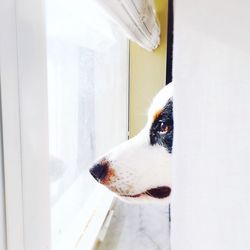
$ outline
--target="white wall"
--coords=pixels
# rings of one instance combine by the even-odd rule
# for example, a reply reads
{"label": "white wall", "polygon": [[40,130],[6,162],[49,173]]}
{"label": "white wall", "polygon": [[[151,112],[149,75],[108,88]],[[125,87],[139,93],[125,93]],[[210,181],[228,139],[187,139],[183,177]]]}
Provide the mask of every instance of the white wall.
{"label": "white wall", "polygon": [[250,64],[250,2],[242,0],[235,1],[229,0],[175,0],[175,38],[174,61],[175,103],[175,144],[174,153],[175,157],[172,205],[172,250],[250,250],[250,218],[249,214],[250,208]]}
{"label": "white wall", "polygon": [[0,248],[1,250],[5,250],[6,245],[6,240],[5,221],[5,207],[4,202],[5,204],[4,193],[4,183],[3,168],[2,149],[2,135],[1,130],[2,132],[1,121],[1,112],[0,115]]}

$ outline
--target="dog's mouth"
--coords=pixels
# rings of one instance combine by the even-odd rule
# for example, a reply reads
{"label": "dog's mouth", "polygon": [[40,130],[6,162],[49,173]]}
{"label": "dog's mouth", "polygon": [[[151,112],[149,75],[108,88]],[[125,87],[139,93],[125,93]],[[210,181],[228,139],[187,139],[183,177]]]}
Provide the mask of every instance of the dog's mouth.
{"label": "dog's mouth", "polygon": [[166,186],[162,186],[160,187],[154,188],[147,190],[144,192],[138,194],[132,195],[120,195],[123,197],[134,198],[138,198],[146,195],[154,198],[161,199],[165,198],[169,196],[171,192],[171,188]]}

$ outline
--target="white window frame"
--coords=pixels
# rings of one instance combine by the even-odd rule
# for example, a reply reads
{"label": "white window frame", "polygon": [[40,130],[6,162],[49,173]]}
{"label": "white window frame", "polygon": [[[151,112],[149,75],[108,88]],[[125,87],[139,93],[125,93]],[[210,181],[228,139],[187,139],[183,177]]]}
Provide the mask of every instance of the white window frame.
{"label": "white window frame", "polygon": [[[45,33],[44,0],[2,0],[0,4],[0,21],[1,45],[0,50],[2,114],[3,145],[6,211],[6,222],[7,250],[46,250],[51,249],[49,184],[48,164],[49,158],[48,115],[46,61],[46,40]],[[109,195],[109,202],[101,207],[96,204],[95,216],[91,210],[87,219],[89,231],[83,228],[84,232],[78,242],[77,249],[87,250],[92,248],[102,224],[112,203],[112,199]],[[100,201],[104,200],[102,195]]]}
{"label": "white window frame", "polygon": [[44,166],[48,166],[48,130],[46,92],[46,56],[43,5],[44,1],[21,0],[19,1],[10,0],[1,2],[1,41],[1,83],[2,105],[3,143],[5,182],[7,237],[7,249],[10,250],[37,250],[48,249],[50,242],[49,218],[50,214],[49,205],[49,190],[48,169]]}

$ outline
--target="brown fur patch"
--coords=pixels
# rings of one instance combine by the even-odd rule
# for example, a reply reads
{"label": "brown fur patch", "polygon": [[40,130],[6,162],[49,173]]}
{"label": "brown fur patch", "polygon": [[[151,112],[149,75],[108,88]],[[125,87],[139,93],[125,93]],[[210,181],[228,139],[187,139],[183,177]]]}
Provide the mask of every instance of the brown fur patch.
{"label": "brown fur patch", "polygon": [[108,185],[112,182],[112,178],[113,180],[115,176],[115,171],[112,167],[109,161],[105,159],[103,160],[102,160],[100,164],[103,164],[101,165],[105,166],[107,174],[105,175],[104,179],[101,180],[101,183],[104,185]]}
{"label": "brown fur patch", "polygon": [[157,120],[160,115],[162,111],[163,110],[160,110],[156,111],[153,117],[153,121]]}

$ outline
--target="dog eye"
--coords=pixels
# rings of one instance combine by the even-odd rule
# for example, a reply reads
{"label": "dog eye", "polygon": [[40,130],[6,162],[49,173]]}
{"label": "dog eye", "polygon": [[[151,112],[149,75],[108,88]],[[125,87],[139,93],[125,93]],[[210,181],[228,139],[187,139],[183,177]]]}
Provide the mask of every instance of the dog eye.
{"label": "dog eye", "polygon": [[161,134],[166,133],[170,132],[171,128],[171,126],[169,126],[168,127],[167,122],[161,122],[160,125],[160,133],[163,133]]}

